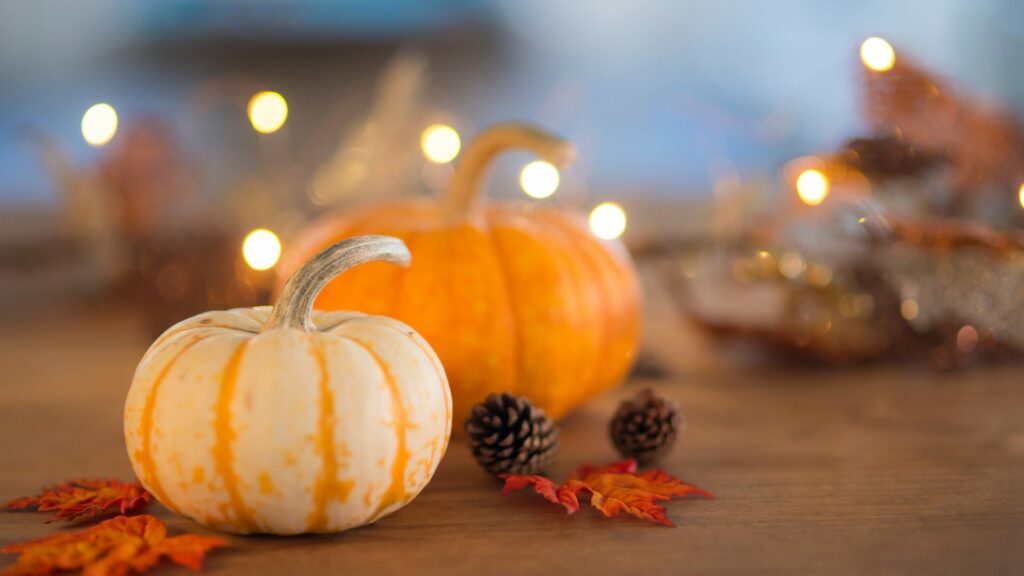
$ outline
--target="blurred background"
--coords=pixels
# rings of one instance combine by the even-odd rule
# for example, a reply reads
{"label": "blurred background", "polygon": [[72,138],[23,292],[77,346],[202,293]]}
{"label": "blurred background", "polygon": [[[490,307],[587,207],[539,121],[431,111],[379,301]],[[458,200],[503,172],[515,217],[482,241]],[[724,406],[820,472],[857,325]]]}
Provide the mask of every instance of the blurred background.
{"label": "blurred background", "polygon": [[130,307],[143,332],[152,335],[196,311],[266,302],[274,267],[302,226],[317,216],[369,199],[434,194],[445,189],[462,145],[483,127],[503,120],[528,120],[574,141],[579,159],[560,170],[515,153],[500,159],[489,181],[488,196],[524,202],[553,202],[588,215],[595,235],[623,239],[640,263],[651,308],[671,307],[686,326],[833,363],[876,358],[908,342],[940,369],[1017,352],[1024,343],[1015,302],[1023,273],[1019,229],[1024,223],[1024,150],[1018,117],[1024,110],[1024,5],[1010,0],[934,0],[840,3],[785,0],[766,2],[683,0],[455,0],[243,1],[14,0],[0,4],[0,310],[6,321],[54,308]]}

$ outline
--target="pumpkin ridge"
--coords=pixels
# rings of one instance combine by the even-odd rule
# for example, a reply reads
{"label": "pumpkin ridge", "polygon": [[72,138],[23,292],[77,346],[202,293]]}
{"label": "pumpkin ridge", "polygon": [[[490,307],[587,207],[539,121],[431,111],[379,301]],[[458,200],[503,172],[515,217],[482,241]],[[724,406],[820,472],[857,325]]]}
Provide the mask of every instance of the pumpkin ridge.
{"label": "pumpkin ridge", "polygon": [[[387,327],[405,336],[422,351],[424,355],[434,370],[439,383],[442,387],[447,384],[447,378],[442,368],[438,366],[439,360],[435,361],[436,355],[429,352],[427,348],[418,340],[398,327],[388,323],[378,323],[375,325]],[[442,458],[446,451],[451,432],[452,409],[450,393],[445,394],[443,389],[442,394],[445,399],[446,413],[446,438],[444,446],[442,449]],[[370,317],[365,316],[360,318],[352,318],[345,321],[362,319],[364,320]],[[435,454],[432,447],[431,460],[432,461]]]}
{"label": "pumpkin ridge", "polygon": [[553,215],[541,213],[537,215],[546,225],[546,232],[559,238],[566,254],[577,266],[575,270],[577,281],[583,275],[589,275],[591,279],[589,283],[595,290],[599,305],[595,308],[598,318],[596,325],[599,337],[592,361],[583,363],[590,372],[577,392],[568,403],[573,406],[577,405],[581,398],[589,394],[597,394],[600,390],[600,384],[608,379],[606,365],[612,342],[612,337],[607,327],[612,325],[613,318],[610,312],[612,295],[608,293],[606,284],[603,278],[603,272],[592,258],[590,253],[572,237],[571,230],[563,226],[563,222]]}
{"label": "pumpkin ridge", "polygon": [[508,281],[510,301],[517,328],[518,360],[514,393],[528,397],[532,401],[539,404],[555,419],[562,415],[561,398],[564,393],[563,389],[574,382],[572,361],[576,356],[578,345],[569,333],[573,327],[566,301],[573,296],[567,274],[562,268],[562,258],[543,235],[538,223],[516,215],[505,215],[496,211],[491,217],[500,225],[493,230],[501,259]]}
{"label": "pumpkin ridge", "polygon": [[512,319],[511,326],[512,336],[511,340],[514,344],[512,375],[509,380],[518,388],[519,379],[522,372],[521,367],[523,356],[522,331],[520,327],[521,317],[520,311],[513,293],[513,284],[510,273],[506,264],[506,254],[500,242],[495,235],[489,214],[487,221],[486,235],[498,265],[499,276],[506,298],[508,307],[511,311]]}
{"label": "pumpkin ridge", "polygon": [[[213,449],[213,456],[216,469],[221,476],[225,490],[228,494],[230,504],[236,515],[234,525],[250,532],[253,525],[252,517],[242,498],[238,485],[238,478],[234,470],[234,455],[231,444],[237,436],[231,427],[231,404],[238,378],[238,374],[242,359],[251,340],[246,339],[242,342],[231,355],[224,370],[215,410],[214,430],[215,434],[215,441]],[[225,523],[232,524],[229,519],[225,518]]]}
{"label": "pumpkin ridge", "polygon": [[207,336],[201,335],[195,337],[186,343],[162,368],[153,382],[146,399],[140,419],[140,429],[139,433],[142,440],[142,447],[135,455],[142,467],[142,480],[146,486],[160,502],[175,512],[180,513],[178,509],[170,500],[163,488],[156,470],[156,462],[152,452],[153,413],[156,407],[157,393],[163,381],[168,375],[174,364],[191,348]]}
{"label": "pumpkin ridge", "polygon": [[369,521],[374,521],[378,519],[389,505],[399,502],[407,496],[405,488],[405,473],[408,463],[410,454],[406,443],[406,431],[408,427],[407,415],[401,393],[388,367],[370,345],[349,335],[340,335],[366,350],[378,366],[381,371],[392,397],[393,415],[395,420],[396,446],[396,451],[391,473],[391,483],[382,496],[379,504],[372,514]]}
{"label": "pumpkin ridge", "polygon": [[[551,226],[542,218],[536,222],[536,235],[545,239],[544,243],[561,273],[567,294],[564,304],[565,322],[573,330],[589,334],[595,332],[599,333],[597,341],[588,345],[586,337],[572,338],[573,346],[563,346],[566,357],[563,361],[575,375],[574,380],[578,379],[579,385],[562,389],[550,402],[552,413],[561,414],[576,406],[577,400],[585,390],[589,389],[598,375],[598,354],[601,346],[600,323],[596,322],[593,307],[584,304],[582,296],[588,284],[587,279],[588,271],[579,261],[579,254],[573,242],[562,235],[559,230]],[[603,319],[599,312],[596,318]]]}
{"label": "pumpkin ridge", "polygon": [[[641,332],[639,309],[642,305],[642,295],[631,277],[636,275],[626,253],[603,241],[587,242],[582,239],[571,244],[579,259],[591,272],[601,300],[602,331],[603,337],[597,364],[600,368],[592,379],[583,386],[570,404],[574,406],[584,399],[601,393],[623,380],[633,362],[633,357]],[[537,214],[537,218],[570,239],[581,231],[587,234],[585,224],[572,217],[556,211],[545,211]],[[608,327],[617,325],[625,330],[609,330]],[[628,323],[622,324],[623,319],[629,319]]]}
{"label": "pumpkin ridge", "polygon": [[351,480],[339,482],[337,478],[338,463],[334,443],[334,397],[330,387],[330,379],[324,350],[314,334],[312,341],[312,351],[322,374],[319,385],[321,396],[318,429],[319,434],[318,445],[323,461],[322,469],[314,488],[314,509],[307,519],[308,532],[322,532],[328,529],[329,518],[327,509],[333,497],[345,501],[354,484]]}

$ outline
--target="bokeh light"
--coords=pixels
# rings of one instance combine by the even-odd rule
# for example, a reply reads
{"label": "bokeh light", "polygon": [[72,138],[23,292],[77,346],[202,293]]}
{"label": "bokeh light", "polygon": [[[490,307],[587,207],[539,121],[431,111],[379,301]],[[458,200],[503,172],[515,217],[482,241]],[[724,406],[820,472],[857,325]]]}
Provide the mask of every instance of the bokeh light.
{"label": "bokeh light", "polygon": [[956,336],[956,343],[959,350],[964,353],[968,353],[974,350],[979,341],[979,335],[977,331],[973,326],[968,324],[961,327]]}
{"label": "bokeh light", "polygon": [[426,128],[421,135],[420,143],[423,154],[430,162],[441,164],[449,163],[456,158],[461,149],[461,140],[457,131],[450,126],[442,124],[435,124]]}
{"label": "bokeh light", "polygon": [[261,133],[268,134],[278,131],[285,123],[288,115],[288,106],[286,101],[280,93],[272,91],[263,91],[253,95],[248,104],[248,117],[255,130]]}
{"label": "bokeh light", "polygon": [[908,321],[914,320],[919,315],[919,306],[915,299],[906,299],[901,302],[900,309],[900,313],[903,318]]}
{"label": "bokeh light", "polygon": [[591,212],[589,218],[589,225],[592,231],[597,237],[608,240],[617,238],[621,236],[625,230],[627,225],[627,220],[625,212],[620,205],[613,202],[605,202],[596,206]]}
{"label": "bokeh light", "polygon": [[878,37],[870,37],[863,42],[860,49],[860,53],[861,59],[865,66],[874,71],[883,72],[892,69],[895,63],[895,52],[891,45],[883,39]]}
{"label": "bokeh light", "polygon": [[560,182],[560,175],[558,169],[549,162],[539,160],[528,163],[521,171],[519,181],[524,192],[532,198],[541,199],[549,197],[557,190]]}
{"label": "bokeh light", "polygon": [[827,177],[820,170],[810,169],[801,173],[797,179],[796,184],[797,193],[802,201],[809,206],[816,206],[822,203],[829,193],[830,185]]}
{"label": "bokeh light", "polygon": [[799,253],[792,252],[786,252],[781,255],[778,260],[778,265],[779,273],[784,277],[790,279],[794,279],[800,276],[806,270],[806,263]]}
{"label": "bokeh light", "polygon": [[1018,200],[1021,207],[1024,208],[1024,183],[1023,183],[1019,185],[1018,194]]}
{"label": "bokeh light", "polygon": [[276,234],[266,229],[260,229],[252,230],[244,239],[242,249],[244,259],[249,266],[256,270],[268,270],[276,264],[281,254],[281,244]]}
{"label": "bokeh light", "polygon": [[106,103],[97,103],[89,108],[84,114],[81,123],[81,131],[86,142],[93,146],[101,146],[109,142],[116,133],[118,126],[118,117],[114,108]]}

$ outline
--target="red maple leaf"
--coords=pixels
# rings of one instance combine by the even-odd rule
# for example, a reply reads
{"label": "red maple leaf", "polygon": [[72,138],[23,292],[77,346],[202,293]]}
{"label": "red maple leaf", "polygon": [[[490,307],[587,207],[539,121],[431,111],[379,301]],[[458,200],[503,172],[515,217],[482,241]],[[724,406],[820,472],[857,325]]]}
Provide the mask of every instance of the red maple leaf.
{"label": "red maple leaf", "polygon": [[675,526],[665,515],[665,509],[658,502],[693,494],[708,498],[714,498],[713,494],[677,479],[662,470],[655,469],[638,474],[636,461],[631,459],[602,466],[583,465],[564,483],[556,488],[555,484],[544,476],[502,474],[506,482],[503,491],[503,495],[533,485],[536,492],[552,502],[563,506],[570,515],[579,509],[578,494],[582,492],[589,493],[591,497],[591,505],[609,517],[625,512],[636,517],[667,526]]}
{"label": "red maple leaf", "polygon": [[123,483],[116,480],[71,480],[43,490],[39,496],[16,499],[2,506],[6,510],[19,510],[34,507],[41,512],[56,511],[55,519],[72,520],[81,516],[92,516],[117,510],[121,515],[141,510],[151,502],[152,496],[138,483]]}
{"label": "red maple leaf", "polygon": [[156,566],[162,557],[193,570],[200,570],[208,550],[228,545],[223,538],[185,535],[168,538],[165,523],[151,515],[135,516],[118,516],[82,530],[60,533],[28,542],[8,545],[0,548],[0,552],[19,555],[16,563],[5,569],[2,576],[40,576],[59,571],[81,570],[84,576],[122,576],[131,571],[142,573]]}
{"label": "red maple leaf", "polygon": [[575,493],[558,487],[550,480],[540,475],[520,475],[502,474],[501,477],[506,480],[502,493],[506,495],[512,492],[520,490],[532,484],[536,493],[553,503],[561,505],[566,509],[569,514],[575,513],[579,508],[578,498]]}

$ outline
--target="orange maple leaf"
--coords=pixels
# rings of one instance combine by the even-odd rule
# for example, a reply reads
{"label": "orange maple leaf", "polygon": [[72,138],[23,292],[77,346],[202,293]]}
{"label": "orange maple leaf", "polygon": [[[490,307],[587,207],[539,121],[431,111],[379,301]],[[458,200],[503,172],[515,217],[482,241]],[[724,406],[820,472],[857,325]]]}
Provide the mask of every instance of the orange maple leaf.
{"label": "orange maple leaf", "polygon": [[575,513],[579,508],[578,499],[575,492],[561,489],[550,480],[542,476],[536,475],[519,475],[503,474],[499,476],[507,480],[502,491],[503,495],[520,490],[529,485],[533,485],[535,492],[551,502],[563,506],[569,514]]}
{"label": "orange maple leaf", "polygon": [[675,526],[665,515],[665,509],[658,502],[693,494],[708,498],[714,498],[713,494],[677,479],[662,470],[656,469],[637,474],[637,461],[631,459],[602,466],[582,466],[564,483],[556,488],[554,483],[545,477],[536,475],[499,475],[506,480],[503,495],[533,485],[535,491],[551,502],[562,505],[570,515],[579,509],[578,494],[584,492],[591,494],[591,505],[609,517],[625,512],[639,518],[667,526]]}
{"label": "orange maple leaf", "polygon": [[80,570],[84,576],[122,576],[131,571],[142,573],[157,565],[162,557],[193,570],[200,570],[207,551],[228,544],[223,538],[185,535],[168,538],[165,523],[151,515],[135,516],[119,516],[82,530],[62,533],[23,543],[12,544],[0,548],[0,552],[19,555],[16,563],[3,571],[2,576],[40,576],[59,571]]}
{"label": "orange maple leaf", "polygon": [[39,512],[57,511],[55,519],[72,520],[81,516],[92,516],[116,510],[121,514],[127,514],[141,509],[148,505],[153,497],[138,483],[123,483],[116,480],[71,480],[43,490],[38,496],[17,499],[3,505],[2,509],[11,510],[20,510],[35,506]]}

